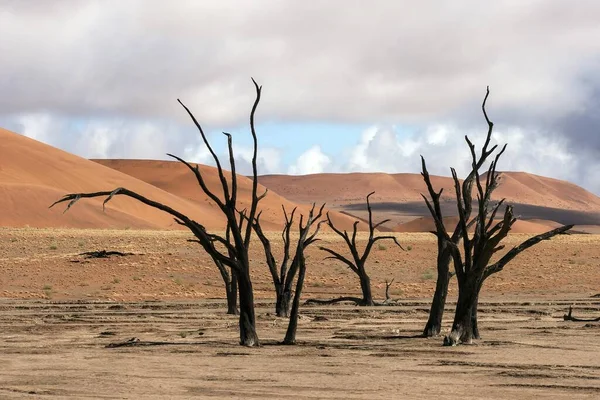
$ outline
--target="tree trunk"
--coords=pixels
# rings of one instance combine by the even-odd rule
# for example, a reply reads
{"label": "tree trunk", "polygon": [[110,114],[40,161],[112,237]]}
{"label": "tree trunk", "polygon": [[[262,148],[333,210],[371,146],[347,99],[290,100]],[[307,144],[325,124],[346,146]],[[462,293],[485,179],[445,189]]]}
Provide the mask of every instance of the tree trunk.
{"label": "tree trunk", "polygon": [[438,274],[435,293],[433,298],[428,320],[423,333],[424,337],[431,337],[438,336],[441,332],[443,317],[448,290],[449,282],[451,276],[449,272],[449,264],[446,263],[440,267],[438,264]]}
{"label": "tree trunk", "polygon": [[299,274],[297,280],[296,289],[293,301],[288,328],[284,339],[283,344],[288,345],[292,345],[296,344],[296,335],[301,293],[303,286],[305,275],[306,267],[304,262],[302,261],[299,267]]}
{"label": "tree trunk", "polygon": [[238,287],[237,280],[237,276],[235,272],[231,270],[231,278],[230,282],[225,282],[226,291],[227,299],[227,305],[228,309],[227,314],[234,315],[238,315],[239,313],[237,305]]}
{"label": "tree trunk", "polygon": [[282,285],[278,290],[277,288],[276,297],[276,315],[279,317],[285,317],[285,318],[289,317],[290,305],[291,295],[291,291],[287,290],[287,292]]}
{"label": "tree trunk", "polygon": [[477,296],[477,285],[470,280],[459,284],[459,293],[452,330],[449,335],[444,338],[444,345],[449,346],[454,346],[460,343],[471,344],[473,337],[473,309],[474,309]]}
{"label": "tree trunk", "polygon": [[240,344],[249,347],[260,345],[255,326],[255,316],[253,295],[252,286],[250,278],[247,274],[242,273],[238,277],[239,296],[240,308],[239,329],[240,327]]}
{"label": "tree trunk", "polygon": [[374,303],[371,290],[370,279],[366,272],[365,273],[364,268],[361,268],[359,276],[363,299],[363,306],[373,306]]}
{"label": "tree trunk", "polygon": [[480,334],[478,328],[478,302],[479,294],[482,285],[480,285],[475,297],[474,303],[471,314],[472,333],[472,337],[475,339],[480,339]]}

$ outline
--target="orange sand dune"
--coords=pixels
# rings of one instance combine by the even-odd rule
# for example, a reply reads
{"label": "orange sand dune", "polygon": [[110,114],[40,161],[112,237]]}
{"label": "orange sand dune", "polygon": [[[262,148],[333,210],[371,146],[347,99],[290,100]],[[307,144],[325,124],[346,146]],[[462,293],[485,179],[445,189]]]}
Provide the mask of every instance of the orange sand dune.
{"label": "orange sand dune", "polygon": [[106,191],[121,187],[125,187],[201,220],[208,225],[218,225],[219,219],[212,216],[209,207],[203,207],[157,188],[139,180],[114,170],[15,133],[0,128],[0,226],[24,227],[128,228],[179,229],[171,217],[164,213],[146,206],[132,199],[117,197],[107,204],[105,213],[102,209],[102,199],[83,199],[67,213],[63,214],[66,205],[59,205],[52,209],[48,209],[49,205],[67,193],[73,192]]}
{"label": "orange sand dune", "polygon": [[[547,232],[561,225],[553,221],[537,220],[517,220],[510,231],[513,233],[524,233],[537,234]],[[416,219],[396,226],[394,231],[399,232],[426,232],[435,231],[435,225],[433,219],[430,217],[421,217]],[[444,219],[445,226],[452,231],[458,222],[458,217],[448,217]]]}
{"label": "orange sand dune", "polygon": [[[175,195],[195,203],[210,207],[213,212],[218,214],[216,206],[200,188],[193,173],[182,163],[174,161],[138,160],[93,160],[96,162],[141,180]],[[299,205],[290,201],[270,189],[268,194],[259,204],[259,209],[262,213],[263,229],[278,230],[282,228],[284,220],[282,206],[283,205],[289,213],[293,208],[298,207],[297,216],[301,214],[307,215],[311,207],[305,204]],[[222,198],[222,188],[216,168],[200,164],[200,171],[207,185],[212,192]],[[243,176],[238,176],[238,200],[240,209],[249,208],[252,190],[252,180]],[[331,217],[334,223],[342,229],[350,229],[355,219],[346,215],[333,211]],[[230,183],[232,174],[225,170],[226,180]],[[259,185],[258,193],[262,194],[265,190],[265,186]],[[366,225],[360,224],[362,229],[366,229]],[[322,202],[318,202],[317,206],[321,206]]]}
{"label": "orange sand dune", "polygon": [[[421,193],[426,193],[426,187],[420,174],[351,173],[353,174],[320,174],[300,176],[270,175],[260,177],[260,182],[292,201],[303,202],[318,200],[327,202],[338,207],[354,203],[362,203],[369,192],[377,192],[371,199],[375,202],[391,202],[395,203],[422,202]],[[522,172],[501,172],[498,187],[492,196],[496,201],[505,197],[508,203],[517,203],[569,210],[600,212],[600,197],[599,197],[572,183]],[[455,197],[453,180],[448,177],[432,176],[432,183],[437,190],[444,187],[443,199],[452,201]]]}
{"label": "orange sand dune", "polygon": [[[78,192],[108,191],[120,187],[125,187],[149,198],[178,210],[203,224],[210,229],[224,229],[224,218],[200,191],[191,173],[182,165],[172,162],[157,162],[158,168],[152,168],[145,177],[154,177],[151,183],[164,186],[165,190],[135,177],[71,154],[9,131],[0,129],[0,226],[26,227],[128,228],[143,229],[182,229],[169,215],[124,197],[116,197],[102,210],[102,199],[83,199],[67,213],[63,214],[66,205],[60,205],[48,210],[49,205],[67,193]],[[270,193],[263,201],[263,224],[265,230],[279,229],[282,223],[281,203],[291,210],[295,205],[274,193]],[[248,204],[251,182],[247,177],[239,177],[239,195],[242,208]],[[216,171],[210,167],[201,167],[211,188],[217,184]],[[335,213],[332,218],[344,228],[350,228],[354,220],[350,217]],[[307,212],[307,206],[302,206],[300,211]]]}
{"label": "orange sand dune", "polygon": [[569,182],[522,172],[501,172],[499,185],[492,196],[496,199],[506,198],[509,202],[564,209],[568,210],[589,211],[600,212],[600,197],[597,196],[574,184]]}
{"label": "orange sand dune", "polygon": [[[420,175],[412,174],[354,173],[347,174],[319,174],[298,176],[278,175],[267,175],[259,177],[259,182],[269,188],[274,190],[292,201],[303,203],[314,201],[326,202],[334,206],[340,206],[355,203],[364,203],[367,193],[376,192],[372,198],[372,202],[385,202],[389,201],[398,202],[422,201],[420,194],[425,188]],[[448,182],[448,178],[438,177],[432,177],[433,183],[441,187]]]}

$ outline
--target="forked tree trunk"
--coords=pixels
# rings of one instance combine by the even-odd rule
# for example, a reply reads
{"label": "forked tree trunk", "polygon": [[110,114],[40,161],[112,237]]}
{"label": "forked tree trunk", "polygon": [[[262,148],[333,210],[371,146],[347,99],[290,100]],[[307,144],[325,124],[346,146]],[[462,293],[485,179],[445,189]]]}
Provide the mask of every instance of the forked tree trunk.
{"label": "forked tree trunk", "polygon": [[471,281],[468,281],[459,286],[459,293],[454,320],[450,334],[444,338],[444,345],[449,346],[454,346],[461,343],[468,344],[472,343],[473,338],[473,311],[476,306],[477,294],[477,284]]}
{"label": "forked tree trunk", "polygon": [[288,328],[284,339],[283,344],[288,345],[294,345],[296,342],[296,335],[298,318],[300,303],[300,298],[305,276],[306,268],[304,260],[301,260],[299,267],[299,272],[297,280],[296,289],[293,301]]}
{"label": "forked tree trunk", "polygon": [[359,274],[361,288],[363,299],[363,306],[374,306],[374,304],[369,276],[367,274],[363,269],[361,274]]}
{"label": "forked tree trunk", "polygon": [[443,317],[451,275],[449,271],[449,263],[441,264],[438,263],[438,274],[435,293],[433,298],[428,320],[423,333],[424,337],[431,337],[438,336],[441,332]]}
{"label": "forked tree trunk", "polygon": [[240,344],[249,347],[260,345],[255,326],[255,315],[252,285],[249,276],[243,274],[239,274],[238,279],[240,310],[239,326],[240,330]]}

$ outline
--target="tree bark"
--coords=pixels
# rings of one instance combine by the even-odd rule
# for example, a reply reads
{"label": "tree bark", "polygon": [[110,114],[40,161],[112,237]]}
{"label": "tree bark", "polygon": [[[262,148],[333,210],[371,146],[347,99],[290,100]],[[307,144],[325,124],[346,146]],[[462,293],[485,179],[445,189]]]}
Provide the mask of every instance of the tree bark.
{"label": "tree bark", "polygon": [[239,312],[237,304],[238,290],[237,277],[236,273],[232,269],[231,274],[231,278],[230,282],[225,282],[227,301],[227,305],[228,309],[227,314],[234,315],[238,315]]}
{"label": "tree bark", "polygon": [[359,274],[361,289],[363,297],[363,306],[374,306],[374,304],[371,287],[370,279],[366,272],[363,268]]}
{"label": "tree bark", "polygon": [[277,289],[276,294],[276,315],[279,317],[285,317],[285,318],[289,317],[290,309],[291,291],[285,289],[282,284],[281,287]]}
{"label": "tree bark", "polygon": [[296,335],[298,318],[300,303],[300,298],[305,276],[306,268],[304,260],[301,260],[299,268],[299,272],[296,285],[296,289],[293,301],[288,328],[284,339],[283,344],[288,345],[292,345],[296,344]]}
{"label": "tree bark", "polygon": [[461,343],[469,344],[472,343],[473,335],[473,310],[476,304],[477,294],[477,288],[475,282],[465,282],[461,285],[459,285],[459,293],[452,330],[449,335],[444,338],[444,346],[454,346]]}
{"label": "tree bark", "polygon": [[260,345],[255,326],[255,315],[253,295],[251,280],[246,274],[240,274],[238,277],[239,297],[240,303],[240,316],[239,320],[240,336],[240,344],[246,346],[251,347]]}
{"label": "tree bark", "polygon": [[472,310],[471,319],[472,335],[473,339],[481,339],[480,334],[478,328],[478,303],[479,293],[481,289],[481,284],[478,290],[474,300],[474,304]]}
{"label": "tree bark", "polygon": [[451,275],[449,271],[449,261],[444,264],[438,263],[438,274],[435,293],[433,298],[428,320],[425,327],[423,334],[426,337],[432,337],[440,335],[448,290]]}

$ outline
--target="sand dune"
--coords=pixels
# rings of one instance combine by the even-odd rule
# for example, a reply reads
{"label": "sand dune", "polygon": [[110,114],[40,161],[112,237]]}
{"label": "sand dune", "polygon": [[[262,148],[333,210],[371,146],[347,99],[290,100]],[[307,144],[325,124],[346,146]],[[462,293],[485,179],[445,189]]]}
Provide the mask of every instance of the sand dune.
{"label": "sand dune", "polygon": [[[210,207],[213,213],[217,213],[216,206],[200,188],[195,177],[186,166],[179,162],[173,161],[138,160],[93,160],[96,162],[141,180],[191,202]],[[267,196],[259,204],[259,209],[262,213],[263,229],[278,230],[282,228],[284,219],[282,205],[290,212],[297,206],[297,215],[302,214],[307,215],[311,207],[306,204],[296,204],[281,196],[274,191],[270,190]],[[222,193],[221,185],[216,168],[200,164],[200,170],[209,189],[220,197]],[[252,190],[252,180],[243,176],[238,176],[238,199],[240,209],[249,208]],[[334,211],[331,215],[333,222],[342,229],[350,229],[355,219]],[[230,171],[225,171],[226,179],[230,183],[231,177]],[[259,185],[258,193],[262,194],[265,190],[265,186]],[[361,224],[361,229],[365,229],[366,225]],[[323,203],[318,201],[318,205]]]}
{"label": "sand dune", "polygon": [[[419,232],[433,230],[433,224],[421,196],[427,189],[420,174],[352,173],[354,174],[321,174],[301,176],[270,175],[260,177],[261,183],[293,201],[304,202],[311,200],[326,201],[336,209],[361,218],[366,218],[365,197],[369,192],[377,192],[371,199],[377,220],[391,219],[383,228],[405,232]],[[500,172],[499,185],[493,195],[493,201],[505,198],[507,203],[515,205],[515,212],[521,219],[514,227],[513,232],[536,233],[551,229],[559,223],[571,223],[589,225],[586,229],[593,231],[600,220],[600,198],[580,187],[571,183],[521,172]],[[443,214],[451,218],[457,215],[453,180],[448,177],[432,176],[432,183],[436,189],[444,188],[441,203]]]}
{"label": "sand dune", "polygon": [[[83,201],[63,216],[64,207],[48,210],[47,206],[67,192],[111,190],[118,187],[125,187],[181,211],[212,229],[224,229],[224,218],[198,186],[192,173],[183,164],[173,161],[118,160],[87,160],[20,135],[0,129],[0,226],[109,228],[180,229],[169,216],[133,200],[119,197],[114,199],[103,213],[100,199]],[[282,204],[289,210],[297,206],[299,213],[307,214],[310,202],[323,203],[335,210],[331,212],[333,221],[342,229],[350,229],[355,217],[365,218],[364,202],[366,194],[375,190],[373,200],[376,222],[389,217],[393,220],[384,228],[405,232],[419,232],[434,229],[419,193],[426,191],[420,174],[351,173],[347,174],[322,174],[303,176],[270,175],[259,177],[260,182],[269,188],[270,193],[261,203],[262,218],[264,230],[280,230],[282,225]],[[586,215],[600,216],[600,198],[571,183],[525,173],[501,172],[499,187],[493,195],[497,199],[505,197],[507,201],[519,205],[514,210],[524,218],[514,228],[515,232],[535,233],[554,228],[557,223],[543,218],[564,222],[556,217],[556,211],[577,213],[578,224],[598,225],[597,219],[588,221]],[[445,187],[442,208],[451,219],[455,212],[451,178],[432,176],[433,183],[438,188]],[[239,208],[248,208],[251,189],[251,180],[240,175],[238,179]],[[201,165],[201,171],[209,187],[219,194],[220,183],[215,168]],[[553,217],[540,214],[540,207],[553,210]]]}
{"label": "sand dune", "polygon": [[[169,215],[146,206],[132,199],[116,197],[102,210],[102,199],[84,199],[67,213],[63,215],[64,205],[48,210],[49,205],[67,193],[112,190],[118,187],[125,187],[182,212],[211,229],[224,229],[224,217],[199,189],[192,174],[183,165],[173,162],[140,163],[114,162],[113,167],[122,166],[130,175],[60,150],[12,132],[0,129],[0,226],[27,227],[128,228],[143,229],[182,229]],[[291,210],[295,204],[272,192],[262,202],[264,230],[280,229],[282,222],[281,203]],[[247,207],[252,182],[246,177],[239,177],[239,192],[241,207]],[[210,167],[201,167],[210,187],[215,187],[218,181],[215,169]],[[333,219],[344,228],[350,228],[354,219],[334,212]],[[307,213],[307,206],[300,206],[300,212]],[[138,175],[144,179],[137,179],[134,175]]]}
{"label": "sand dune", "polygon": [[0,203],[2,207],[0,214],[0,226],[107,228],[126,228],[179,229],[171,217],[157,210],[152,209],[132,199],[117,197],[108,204],[104,213],[102,209],[102,199],[84,199],[67,213],[63,215],[64,206],[47,209],[50,204],[68,192],[102,191],[125,187],[188,214],[194,218],[208,219],[207,225],[216,225],[219,221],[211,215],[208,207],[203,207],[164,191],[132,177],[93,162],[6,130],[0,129]]}
{"label": "sand dune", "polygon": [[[353,173],[351,174],[320,174],[300,176],[268,175],[260,177],[260,182],[292,201],[303,202],[311,200],[325,201],[339,207],[356,203],[364,203],[365,196],[372,191],[377,192],[372,198],[374,202],[393,202],[397,203],[422,202],[421,193],[426,193],[426,187],[420,174]],[[582,211],[600,212],[600,197],[599,197],[572,183],[522,172],[501,172],[499,186],[493,194],[493,199],[506,198],[507,202]],[[448,177],[432,176],[432,183],[436,189],[444,188],[442,199],[452,201],[455,197],[453,181]]]}
{"label": "sand dune", "polygon": [[[553,229],[561,225],[553,221],[537,220],[517,220],[510,231],[513,233],[522,233],[539,234]],[[397,225],[393,230],[397,232],[426,232],[435,231],[435,225],[433,219],[430,217],[421,217],[411,221]],[[444,219],[445,226],[449,229],[453,229],[458,222],[458,217],[448,217]]]}

